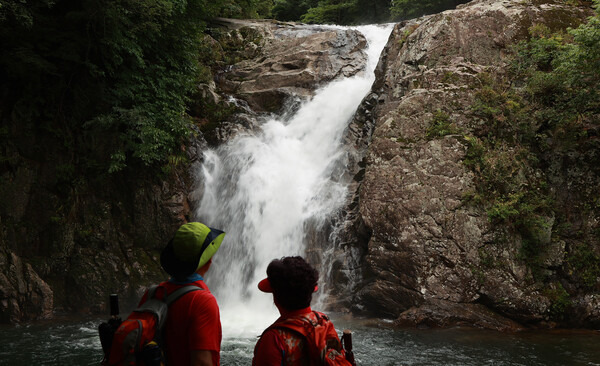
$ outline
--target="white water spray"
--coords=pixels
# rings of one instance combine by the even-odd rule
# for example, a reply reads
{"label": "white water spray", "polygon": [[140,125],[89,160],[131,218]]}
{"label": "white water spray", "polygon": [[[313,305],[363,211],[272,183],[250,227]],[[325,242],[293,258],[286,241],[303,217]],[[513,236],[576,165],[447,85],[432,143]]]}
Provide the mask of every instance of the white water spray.
{"label": "white water spray", "polygon": [[303,103],[295,115],[286,120],[270,119],[255,134],[239,136],[214,151],[207,151],[202,169],[203,197],[196,215],[201,221],[228,232],[207,276],[207,282],[220,304],[224,338],[255,336],[279,316],[272,302],[272,296],[258,291],[256,283],[266,275],[266,267],[272,259],[292,255],[303,255],[305,248],[305,224],[309,221],[322,222],[343,205],[347,194],[345,185],[332,180],[332,173],[344,160],[340,143],[343,133],[362,99],[369,91],[374,79],[374,69],[391,31],[392,25],[358,27],[368,40],[368,62],[365,72],[353,77],[334,81],[316,92],[311,100]]}

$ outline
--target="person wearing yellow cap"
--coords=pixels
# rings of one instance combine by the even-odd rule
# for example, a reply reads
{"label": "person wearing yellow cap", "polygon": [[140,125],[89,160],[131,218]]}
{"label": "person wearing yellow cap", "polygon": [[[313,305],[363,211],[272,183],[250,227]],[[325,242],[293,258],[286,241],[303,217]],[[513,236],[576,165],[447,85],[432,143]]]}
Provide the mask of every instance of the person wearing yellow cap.
{"label": "person wearing yellow cap", "polygon": [[[161,254],[161,266],[172,277],[158,286],[166,289],[166,294],[170,294],[185,286],[197,286],[201,291],[191,291],[184,294],[169,306],[164,335],[166,345],[165,349],[167,364],[171,366],[218,366],[220,362],[220,347],[222,335],[219,309],[215,298],[210,292],[203,278],[212,264],[212,258],[219,248],[225,235],[223,231],[211,228],[199,222],[191,222],[183,225],[178,229]],[[145,301],[147,294],[141,300],[141,304]]]}
{"label": "person wearing yellow cap", "polygon": [[292,366],[325,365],[325,357],[335,361],[331,364],[351,366],[345,358],[345,352],[333,325],[326,314],[311,309],[312,294],[318,290],[318,271],[301,257],[296,256],[272,260],[267,268],[267,277],[259,282],[258,287],[262,292],[272,293],[274,302],[281,315],[276,321],[263,332],[254,349],[253,366]]}

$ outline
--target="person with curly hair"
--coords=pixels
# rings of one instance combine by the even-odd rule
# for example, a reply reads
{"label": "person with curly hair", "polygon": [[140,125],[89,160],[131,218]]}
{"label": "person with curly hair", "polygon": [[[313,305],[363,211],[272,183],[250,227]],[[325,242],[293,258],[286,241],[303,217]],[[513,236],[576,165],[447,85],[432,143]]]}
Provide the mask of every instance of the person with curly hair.
{"label": "person with curly hair", "polygon": [[263,332],[254,350],[253,366],[293,366],[322,364],[324,357],[341,360],[341,364],[345,364],[344,351],[336,331],[326,314],[311,310],[312,294],[318,290],[318,271],[314,268],[300,256],[293,256],[272,260],[267,268],[267,277],[258,283],[258,288],[263,292],[272,293],[274,302],[281,315],[276,321]]}

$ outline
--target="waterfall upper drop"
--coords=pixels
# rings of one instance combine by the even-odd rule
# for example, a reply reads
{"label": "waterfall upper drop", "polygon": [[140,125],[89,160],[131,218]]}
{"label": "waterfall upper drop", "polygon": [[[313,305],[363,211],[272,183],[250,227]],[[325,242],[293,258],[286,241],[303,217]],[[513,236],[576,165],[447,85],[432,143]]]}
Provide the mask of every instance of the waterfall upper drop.
{"label": "waterfall upper drop", "polygon": [[374,70],[393,25],[356,27],[367,39],[367,62],[363,72],[349,78],[339,78],[317,90],[311,99],[302,103],[292,116],[264,119],[256,132],[240,134],[215,150],[206,151],[199,178],[202,183],[202,198],[195,216],[201,221],[226,231],[226,237],[214,260],[214,264],[207,276],[207,282],[220,304],[224,337],[246,334],[256,335],[277,317],[277,311],[272,303],[272,297],[259,292],[256,285],[265,275],[266,267],[272,259],[290,255],[303,255],[306,247],[306,224],[320,226],[346,202],[347,186],[333,175],[343,170],[346,162],[341,142],[343,134],[362,99],[369,91],[374,80]]}

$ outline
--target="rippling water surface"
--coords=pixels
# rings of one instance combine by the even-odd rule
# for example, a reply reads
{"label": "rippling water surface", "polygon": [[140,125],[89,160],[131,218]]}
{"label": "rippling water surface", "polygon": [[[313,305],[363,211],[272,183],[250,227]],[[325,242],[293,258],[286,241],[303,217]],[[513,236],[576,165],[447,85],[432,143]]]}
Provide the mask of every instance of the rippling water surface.
{"label": "rippling water surface", "polygon": [[[600,365],[600,332],[587,331],[541,332],[530,332],[510,334],[467,329],[431,330],[393,330],[370,322],[333,317],[340,334],[343,327],[352,329],[356,357],[360,366],[387,366],[406,365],[423,366],[427,365],[466,366],[492,365],[497,366],[527,366]],[[96,327],[102,319],[88,321],[59,321],[14,327],[0,326],[0,365],[98,365],[101,358],[101,349]],[[256,337],[230,337],[225,334],[222,346],[222,366],[251,365],[252,352]]]}

